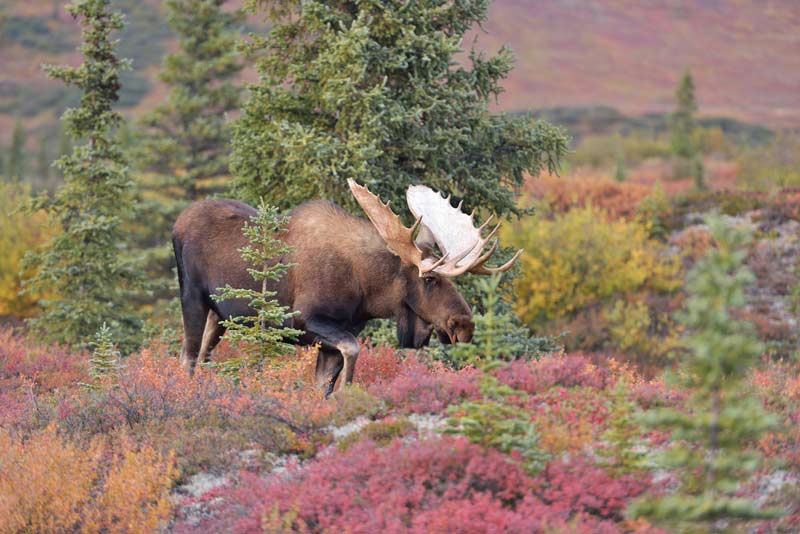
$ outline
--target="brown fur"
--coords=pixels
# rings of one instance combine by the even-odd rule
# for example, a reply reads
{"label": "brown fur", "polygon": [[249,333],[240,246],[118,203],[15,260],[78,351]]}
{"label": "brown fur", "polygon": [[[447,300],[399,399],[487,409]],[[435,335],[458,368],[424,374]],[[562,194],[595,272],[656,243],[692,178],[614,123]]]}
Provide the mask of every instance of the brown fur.
{"label": "brown fur", "polygon": [[[398,338],[403,346],[418,347],[427,343],[434,328],[445,341],[470,341],[473,329],[470,309],[450,281],[435,275],[420,279],[416,267],[405,263],[388,250],[378,233],[369,221],[351,215],[334,204],[315,200],[292,210],[287,230],[279,237],[295,249],[278,261],[296,264],[281,281],[270,285],[280,303],[300,312],[290,324],[306,332],[298,342],[302,344],[320,343],[321,350],[317,365],[317,379],[326,385],[329,394],[343,367],[346,383],[351,382],[358,353],[357,335],[371,318],[395,318],[398,323]],[[180,215],[173,228],[173,245],[177,259],[184,327],[183,363],[191,372],[198,358],[205,361],[224,332],[218,320],[254,313],[244,302],[236,300],[214,302],[209,296],[226,285],[256,289],[261,287],[249,274],[238,250],[247,243],[240,228],[256,211],[251,207],[235,200],[203,200],[192,204]]]}

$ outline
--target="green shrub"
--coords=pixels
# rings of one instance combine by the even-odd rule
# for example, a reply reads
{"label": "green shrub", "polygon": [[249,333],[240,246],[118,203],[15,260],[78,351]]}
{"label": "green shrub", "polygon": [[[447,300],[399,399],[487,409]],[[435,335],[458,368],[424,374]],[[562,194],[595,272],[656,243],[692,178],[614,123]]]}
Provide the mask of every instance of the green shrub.
{"label": "green shrub", "polygon": [[505,453],[518,452],[523,459],[522,466],[532,475],[543,470],[549,457],[539,446],[539,434],[528,413],[512,402],[511,398],[519,399],[527,397],[525,393],[511,388],[503,384],[496,378],[488,374],[483,377],[480,387],[483,399],[466,401],[459,405],[451,406],[447,411],[451,416],[448,420],[448,427],[445,432],[451,434],[463,435],[472,443],[497,449]]}

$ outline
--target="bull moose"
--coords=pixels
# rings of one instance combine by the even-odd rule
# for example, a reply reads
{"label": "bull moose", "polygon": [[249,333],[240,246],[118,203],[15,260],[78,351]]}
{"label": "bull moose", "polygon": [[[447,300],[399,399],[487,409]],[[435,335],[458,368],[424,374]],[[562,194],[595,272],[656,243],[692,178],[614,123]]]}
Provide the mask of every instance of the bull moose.
{"label": "bull moose", "polygon": [[[370,221],[354,216],[329,201],[310,201],[292,210],[289,222],[279,237],[294,250],[275,261],[296,264],[280,281],[270,283],[279,303],[297,311],[290,325],[305,332],[297,341],[302,345],[320,344],[315,377],[328,396],[343,368],[345,383],[351,383],[359,350],[356,337],[370,318],[396,318],[399,345],[416,349],[428,343],[434,330],[443,343],[470,342],[474,328],[470,307],[448,279],[464,273],[487,274],[508,270],[522,251],[497,269],[484,266],[497,247],[497,240],[484,252],[500,225],[483,238],[482,233],[490,221],[477,228],[473,223],[474,212],[469,215],[426,186],[409,186],[406,201],[417,221],[408,229],[391,209],[366,188],[349,179],[349,187]],[[177,264],[184,330],[181,362],[192,374],[198,359],[205,362],[225,331],[219,321],[255,313],[243,300],[214,301],[210,296],[223,286],[260,289],[260,284],[253,280],[238,250],[247,244],[241,228],[256,211],[250,205],[234,200],[206,200],[195,202],[184,210],[173,227],[172,238]]]}

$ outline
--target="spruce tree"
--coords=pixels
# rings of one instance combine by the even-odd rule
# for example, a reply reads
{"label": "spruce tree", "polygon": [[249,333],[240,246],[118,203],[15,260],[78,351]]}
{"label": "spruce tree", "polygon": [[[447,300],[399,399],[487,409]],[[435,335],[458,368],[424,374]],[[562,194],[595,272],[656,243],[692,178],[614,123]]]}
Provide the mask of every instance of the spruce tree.
{"label": "spruce tree", "polygon": [[458,369],[466,365],[491,366],[493,362],[503,362],[523,358],[533,359],[545,354],[558,350],[557,338],[547,337],[533,337],[530,331],[513,312],[511,305],[503,299],[500,289],[502,275],[497,274],[479,278],[475,283],[477,291],[481,294],[480,312],[474,316],[475,330],[471,343],[459,343],[449,346],[442,346],[441,350],[446,353],[442,358]]}
{"label": "spruce tree", "polygon": [[737,490],[760,465],[760,457],[754,443],[777,423],[774,416],[767,414],[758,399],[746,393],[744,377],[763,350],[752,324],[735,318],[732,311],[745,305],[745,287],[755,279],[744,263],[747,253],[744,248],[749,238],[744,231],[726,225],[721,218],[712,218],[708,223],[717,246],[697,263],[688,276],[688,298],[681,320],[688,332],[683,344],[686,351],[677,381],[693,393],[684,410],[661,408],[646,414],[643,421],[648,426],[671,432],[675,444],[659,459],[662,467],[676,469],[680,477],[680,486],[675,493],[656,498],[647,498],[633,504],[630,510],[634,517],[644,516],[673,527],[670,531],[714,531],[716,521],[722,519],[732,521],[774,516],[774,511],[760,510],[757,504],[737,494]]}
{"label": "spruce tree", "polygon": [[140,224],[135,230],[139,247],[146,251],[147,270],[158,296],[167,297],[165,290],[175,283],[170,268],[173,263],[169,231],[177,216],[190,202],[223,190],[228,173],[229,129],[227,114],[239,108],[240,89],[234,81],[243,67],[235,51],[236,27],[243,19],[241,11],[223,11],[226,0],[166,0],[167,22],[178,37],[178,50],[166,56],[159,77],[171,89],[166,101],[144,117],[140,124],[143,128],[140,145],[135,152],[139,165],[142,192]]}
{"label": "spruce tree", "polygon": [[285,228],[287,220],[278,213],[277,208],[268,206],[262,200],[256,214],[243,227],[243,233],[250,243],[239,251],[246,263],[253,267],[247,269],[256,282],[261,282],[261,290],[227,287],[220,288],[219,293],[211,297],[215,300],[246,299],[257,314],[253,317],[234,317],[221,323],[226,329],[226,339],[241,344],[242,356],[213,365],[227,373],[234,374],[244,368],[258,368],[270,359],[286,355],[295,349],[288,341],[295,340],[301,332],[283,325],[296,313],[280,305],[275,298],[276,293],[267,289],[268,281],[279,281],[291,266],[273,260],[290,252],[291,248],[275,236]]}
{"label": "spruce tree", "polygon": [[695,152],[692,137],[695,126],[694,115],[698,109],[694,91],[694,83],[691,73],[688,69],[684,74],[676,90],[676,108],[671,117],[670,125],[671,133],[671,147],[673,155],[689,159]]}
{"label": "spruce tree", "polygon": [[495,214],[520,213],[514,199],[514,188],[522,185],[526,172],[535,176],[543,169],[554,170],[567,145],[563,132],[547,123],[524,116],[492,115],[487,106],[502,93],[501,83],[512,68],[512,52],[505,47],[492,56],[471,50],[461,66],[454,61],[466,32],[486,20],[490,0],[471,2],[420,1],[410,2],[367,2],[316,0],[251,0],[245,3],[250,12],[269,14],[272,25],[267,36],[253,35],[242,50],[257,55],[258,82],[250,86],[250,95],[233,130],[231,169],[237,176],[234,192],[249,202],[261,198],[284,209],[311,198],[325,198],[346,205],[354,205],[345,180],[355,179],[386,200],[401,201],[408,185],[420,182],[464,200],[466,209],[477,208]]}
{"label": "spruce tree", "polygon": [[115,376],[118,372],[120,367],[120,353],[116,348],[110,328],[104,323],[95,335],[92,345],[93,349],[92,356],[89,361],[90,367],[89,374],[95,382],[107,377]]}
{"label": "spruce tree", "polygon": [[122,15],[109,9],[110,0],[75,0],[66,9],[83,26],[81,51],[85,62],[78,67],[60,66],[44,66],[50,76],[82,89],[81,106],[66,110],[61,120],[72,138],[84,142],[56,162],[66,181],[56,192],[52,200],[41,196],[32,207],[45,209],[52,220],[60,226],[60,232],[37,252],[28,255],[26,265],[37,271],[26,283],[28,293],[48,295],[42,302],[43,313],[30,321],[31,328],[46,340],[86,347],[103,324],[107,323],[124,350],[135,346],[139,323],[129,304],[131,291],[135,289],[139,280],[137,273],[121,256],[126,244],[120,226],[129,218],[132,193],[126,163],[113,133],[123,119],[112,107],[120,91],[119,70],[129,67],[129,62],[116,58],[111,33],[124,25]]}
{"label": "spruce tree", "polygon": [[7,175],[9,179],[15,181],[24,177],[25,171],[25,149],[27,134],[21,120],[17,119],[15,122],[9,151],[7,167]]}
{"label": "spruce tree", "polygon": [[695,123],[694,116],[698,109],[695,94],[695,88],[691,72],[687,68],[676,90],[676,107],[670,118],[671,150],[673,157],[673,173],[676,178],[683,178],[690,174],[693,178],[697,189],[703,189],[702,179],[703,175],[701,156],[699,152],[699,148],[694,141]]}
{"label": "spruce tree", "polygon": [[[179,50],[166,56],[159,78],[171,88],[165,102],[143,118],[141,124],[145,129],[141,150],[138,154],[144,171],[152,174],[145,186],[158,194],[164,220],[159,231],[170,227],[178,213],[190,202],[222,190],[221,184],[228,173],[228,151],[229,131],[226,114],[239,108],[240,88],[233,82],[243,67],[235,51],[236,35],[235,28],[243,19],[240,11],[226,12],[222,7],[228,0],[165,0],[168,23],[178,36]],[[157,242],[162,242],[164,237],[160,234]]]}

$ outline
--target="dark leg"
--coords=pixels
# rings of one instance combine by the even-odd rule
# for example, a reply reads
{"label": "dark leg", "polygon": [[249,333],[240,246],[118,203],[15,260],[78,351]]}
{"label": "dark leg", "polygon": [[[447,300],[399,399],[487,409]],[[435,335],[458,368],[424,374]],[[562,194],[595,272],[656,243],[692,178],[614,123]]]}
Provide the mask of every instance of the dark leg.
{"label": "dark leg", "polygon": [[219,342],[225,331],[225,327],[220,325],[221,318],[213,310],[209,310],[206,321],[201,345],[198,356],[198,360],[202,363],[210,360],[211,353]]}
{"label": "dark leg", "polygon": [[336,381],[344,365],[343,357],[339,351],[320,348],[317,359],[316,370],[316,377],[317,385],[325,391],[326,398],[332,394]]}
{"label": "dark leg", "polygon": [[[343,386],[352,382],[355,366],[359,351],[358,341],[354,335],[341,328],[334,322],[324,319],[313,319],[305,319],[305,329],[308,334],[313,335],[315,342],[320,343],[321,347],[317,363],[317,380],[319,381],[322,376],[331,378],[326,390],[326,395],[330,394],[341,370],[345,372]],[[340,360],[333,357],[333,353],[338,353]]]}
{"label": "dark leg", "polygon": [[181,356],[181,363],[183,367],[187,369],[191,376],[193,375],[198,356],[201,346],[209,309],[199,294],[182,294],[181,299],[184,330],[184,337]]}

